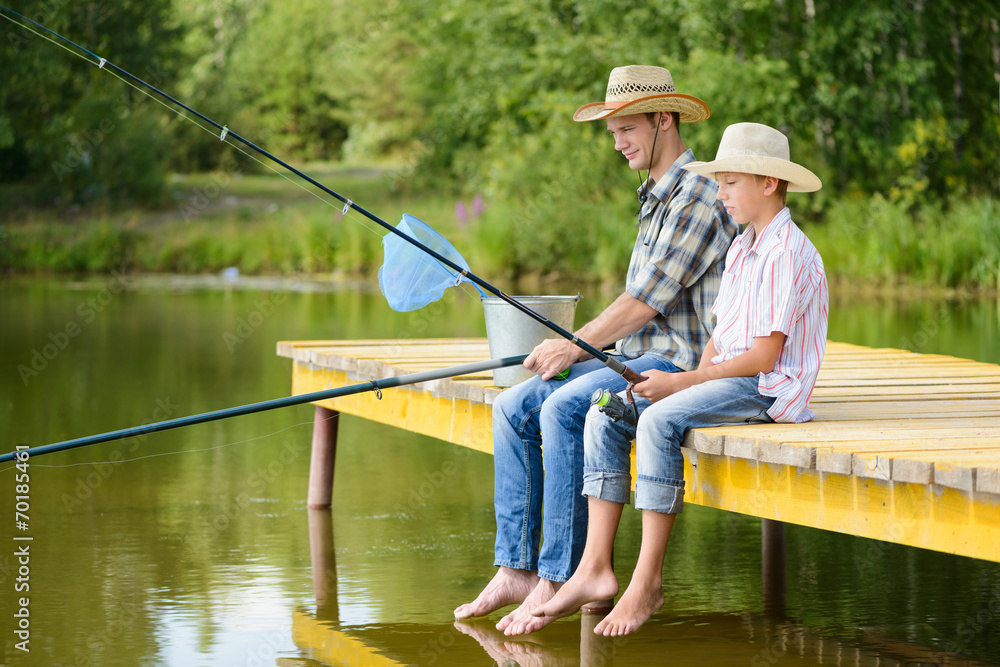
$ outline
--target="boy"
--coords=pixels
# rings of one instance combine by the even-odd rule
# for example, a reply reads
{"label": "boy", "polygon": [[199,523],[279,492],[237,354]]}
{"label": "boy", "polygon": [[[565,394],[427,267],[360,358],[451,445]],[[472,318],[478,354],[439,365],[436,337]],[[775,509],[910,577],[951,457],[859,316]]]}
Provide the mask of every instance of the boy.
{"label": "boy", "polygon": [[729,249],[721,291],[713,309],[718,321],[697,370],[678,373],[644,372],[645,380],[633,389],[641,412],[637,427],[613,421],[593,406],[588,414],[585,429],[584,493],[589,497],[589,526],[584,554],[577,571],[550,601],[532,611],[539,621],[524,628],[528,633],[574,611],[585,601],[612,598],[619,590],[611,564],[611,552],[621,513],[630,493],[630,441],[636,437],[637,455],[636,507],[643,510],[640,555],[629,586],[612,612],[595,627],[595,633],[613,637],[636,631],[663,603],[661,574],[669,535],[683,502],[683,458],[679,448],[689,428],[737,424],[807,421],[815,417],[807,406],[825,349],[828,315],[828,289],[821,258],[814,247],[793,222],[785,205],[785,192],[813,192],[822,184],[811,171],[789,161],[787,137],[771,127],[741,122],[726,129],[715,162],[691,162],[684,168],[719,181],[718,197],[737,224],[749,224]]}

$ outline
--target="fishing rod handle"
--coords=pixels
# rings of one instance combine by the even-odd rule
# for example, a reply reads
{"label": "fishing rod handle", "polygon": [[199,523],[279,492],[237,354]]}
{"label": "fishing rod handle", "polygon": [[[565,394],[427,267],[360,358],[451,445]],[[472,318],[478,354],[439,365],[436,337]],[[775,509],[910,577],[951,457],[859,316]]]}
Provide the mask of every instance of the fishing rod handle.
{"label": "fishing rod handle", "polygon": [[608,355],[604,362],[607,367],[622,376],[624,379],[633,384],[639,384],[647,379],[635,371],[629,368],[612,356]]}

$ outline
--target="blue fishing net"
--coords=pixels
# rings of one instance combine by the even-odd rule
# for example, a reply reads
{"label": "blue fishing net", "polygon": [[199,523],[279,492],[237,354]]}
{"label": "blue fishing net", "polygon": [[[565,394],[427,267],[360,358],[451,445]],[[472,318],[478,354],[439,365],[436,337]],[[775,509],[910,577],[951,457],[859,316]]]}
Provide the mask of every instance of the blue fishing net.
{"label": "blue fishing net", "polygon": [[[383,236],[384,262],[378,274],[380,288],[391,308],[401,312],[416,310],[440,299],[447,288],[471,281],[406,240],[393,233]],[[404,214],[396,229],[421,243],[467,271],[469,266],[459,252],[442,236],[427,224],[408,214]],[[486,295],[476,286],[482,296]]]}

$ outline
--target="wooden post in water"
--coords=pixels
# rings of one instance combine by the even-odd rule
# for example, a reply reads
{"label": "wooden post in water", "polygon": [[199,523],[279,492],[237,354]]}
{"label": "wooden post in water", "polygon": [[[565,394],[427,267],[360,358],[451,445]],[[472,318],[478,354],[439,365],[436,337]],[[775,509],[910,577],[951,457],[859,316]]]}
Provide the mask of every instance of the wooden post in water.
{"label": "wooden post in water", "polygon": [[332,501],[332,492],[339,417],[339,412],[317,405],[315,410],[307,502],[308,509],[330,508]]}
{"label": "wooden post in water", "polygon": [[339,621],[337,590],[337,578],[331,509],[308,509],[308,516],[310,548],[314,593],[317,606],[317,617],[326,620]]}
{"label": "wooden post in water", "polygon": [[766,614],[777,616],[784,616],[785,612],[785,524],[779,521],[762,518],[761,523],[762,551],[762,593],[764,610]]}

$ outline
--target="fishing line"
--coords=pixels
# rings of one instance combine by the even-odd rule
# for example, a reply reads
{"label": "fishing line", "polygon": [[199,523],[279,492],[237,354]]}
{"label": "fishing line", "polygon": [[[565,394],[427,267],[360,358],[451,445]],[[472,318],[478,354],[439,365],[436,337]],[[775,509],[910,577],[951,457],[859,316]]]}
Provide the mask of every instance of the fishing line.
{"label": "fishing line", "polygon": [[[290,178],[285,172],[279,170],[228,138],[229,132],[224,129],[222,135],[200,123],[194,118],[167,104],[163,100],[113,71],[118,67],[81,46],[46,27],[0,4],[1,8],[63,39],[96,60],[96,62],[28,26],[18,22],[5,15],[0,15],[16,25],[91,65],[95,65],[145,97],[154,101],[181,119],[192,124],[213,137],[219,137],[220,141],[300,189],[341,214],[341,217],[348,217],[376,236],[384,237],[368,219],[356,213],[353,206],[341,207],[325,198],[319,193]],[[162,95],[203,118],[200,114],[157,90]],[[474,294],[470,288],[460,284],[460,289],[471,295]],[[429,260],[424,256],[420,261],[429,265]],[[111,65],[111,68],[104,68],[105,64]],[[135,77],[121,69],[132,78]]]}
{"label": "fishing line", "polygon": [[[288,164],[243,137],[197,111],[113,63],[41,24],[1,4],[1,8],[53,35],[90,56],[93,61],[5,15],[8,20],[56,45],[86,62],[108,72],[120,80],[169,109],[183,119],[193,123],[204,131],[219,137],[220,141],[230,146],[294,184],[336,210],[337,205],[327,200],[275,169],[226,139],[230,135],[249,147],[279,164],[338,200],[344,204],[340,212],[343,217],[355,210],[367,218],[419,247],[426,253],[461,274],[476,278],[467,269],[455,266],[451,261],[402,233],[370,212]],[[193,119],[168,106],[161,100],[118,75],[116,71],[139,83],[221,131],[218,135]],[[351,218],[373,233],[379,235],[365,219],[352,214]],[[545,319],[522,306],[518,307],[539,321]],[[421,258],[421,262],[429,264],[426,258]],[[493,293],[497,293],[496,288],[492,288]]]}
{"label": "fishing line", "polygon": [[98,60],[98,68],[109,67],[140,84],[220,130],[220,141],[230,136],[275,162],[344,204],[343,215],[352,209],[426,253],[443,265],[455,271],[456,275],[469,281],[488,291],[599,360],[628,381],[637,384],[644,380],[643,376],[628,368],[620,361],[613,358],[519,302],[473,273],[424,244],[407,235],[372,213],[236,133],[130,73],[104,58],[100,57],[50,29],[0,4],[1,8],[33,24],[70,44]]}
{"label": "fishing line", "polygon": [[[218,136],[216,132],[200,123],[194,118],[167,104],[163,100],[120,75],[112,69],[106,69],[107,73],[133,89],[147,98],[154,101],[181,119],[190,123],[214,137]],[[301,189],[325,204],[336,210],[338,207],[315,191],[290,178],[287,174],[274,168],[271,164],[263,161],[239,145],[230,141],[228,137],[220,140],[245,156]],[[17,25],[87,63],[104,69],[100,62],[94,62],[83,55],[75,51],[28,26],[16,22],[8,17],[3,17]],[[350,211],[352,219],[374,234],[382,236],[377,230],[371,226],[370,222]],[[69,40],[65,40],[97,59],[99,57]],[[26,20],[32,21],[4,6],[0,7]],[[44,26],[39,26],[48,31]]]}

